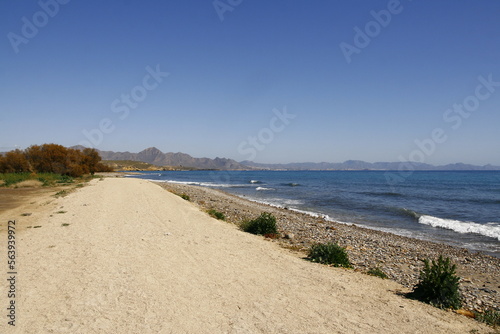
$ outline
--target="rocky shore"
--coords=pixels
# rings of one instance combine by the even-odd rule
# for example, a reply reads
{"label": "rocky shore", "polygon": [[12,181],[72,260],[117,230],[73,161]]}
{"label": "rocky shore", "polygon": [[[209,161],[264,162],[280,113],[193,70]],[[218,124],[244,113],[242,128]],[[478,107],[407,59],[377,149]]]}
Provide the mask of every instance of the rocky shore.
{"label": "rocky shore", "polygon": [[447,245],[410,238],[356,226],[336,223],[283,208],[279,208],[255,202],[214,189],[187,185],[167,183],[157,183],[167,190],[175,193],[188,195],[192,201],[204,209],[215,209],[225,214],[227,222],[237,224],[245,220],[256,218],[261,212],[271,212],[276,218],[281,238],[272,240],[291,250],[306,254],[307,250],[313,243],[333,241],[346,248],[355,270],[365,272],[372,268],[379,268],[387,274],[389,278],[403,285],[408,292],[418,282],[419,274],[423,266],[423,259],[436,259],[441,255],[448,257],[457,265],[457,273],[461,278],[460,285],[463,298],[463,308],[471,311],[482,312],[489,309],[500,310],[500,259],[490,256]]}

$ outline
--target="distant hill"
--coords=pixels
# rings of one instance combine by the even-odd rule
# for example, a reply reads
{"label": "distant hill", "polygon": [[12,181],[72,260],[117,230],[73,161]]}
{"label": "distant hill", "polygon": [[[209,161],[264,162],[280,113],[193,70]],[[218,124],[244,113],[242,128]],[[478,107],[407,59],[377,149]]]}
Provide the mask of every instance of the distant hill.
{"label": "distant hill", "polygon": [[[357,160],[349,160],[342,163],[330,163],[326,162],[316,163],[309,162],[301,163],[273,164],[266,164],[256,163],[249,161],[242,161],[241,164],[251,167],[263,169],[299,170],[399,170],[403,164],[399,162],[377,162],[373,163]],[[436,166],[428,164],[411,162],[411,166],[416,170],[439,170],[456,171],[465,170],[470,171],[474,170],[483,171],[488,171],[500,170],[500,166],[487,165],[481,166],[459,163]]]}
{"label": "distant hill", "polygon": [[[110,161],[131,161],[144,162],[155,166],[137,169],[145,169],[155,170],[155,168],[162,169],[202,169],[225,170],[259,170],[263,169],[278,170],[399,170],[402,166],[400,162],[378,162],[372,163],[359,160],[349,160],[341,163],[319,162],[321,163],[306,162],[302,163],[268,164],[257,163],[250,161],[244,161],[238,162],[234,160],[225,158],[196,158],[184,153],[165,153],[154,147],[150,147],[138,153],[124,152],[103,151],[97,150],[103,160]],[[413,170],[441,170],[458,171],[462,170],[475,171],[500,171],[500,166],[487,165],[481,166],[459,163],[438,166],[422,163],[411,163]],[[75,146],[71,148],[83,149],[83,146]]]}
{"label": "distant hill", "polygon": [[[240,170],[251,169],[253,168],[240,164],[234,160],[223,158],[217,158],[213,159],[207,158],[196,158],[184,153],[165,153],[154,147],[150,147],[138,153],[123,152],[103,151],[97,150],[102,159],[108,161],[139,161],[154,165],[161,167],[168,166],[170,170],[174,168],[185,169],[191,168],[198,169],[231,170]],[[83,149],[83,146],[76,146],[72,148]]]}

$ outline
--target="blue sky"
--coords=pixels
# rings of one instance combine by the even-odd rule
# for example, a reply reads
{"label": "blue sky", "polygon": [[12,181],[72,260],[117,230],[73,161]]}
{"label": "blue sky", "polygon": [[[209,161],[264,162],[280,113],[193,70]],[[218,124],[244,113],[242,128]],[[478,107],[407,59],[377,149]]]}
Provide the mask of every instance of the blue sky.
{"label": "blue sky", "polygon": [[62,0],[19,1],[8,0],[0,2],[0,150],[52,142],[68,146],[84,142],[102,150],[137,152],[153,145],[165,152],[184,152],[197,157],[223,157],[260,162],[340,162],[351,158],[373,162],[411,160],[435,164],[459,162],[500,165],[500,1],[391,1],[219,0],[162,1],[158,0],[88,1]]}

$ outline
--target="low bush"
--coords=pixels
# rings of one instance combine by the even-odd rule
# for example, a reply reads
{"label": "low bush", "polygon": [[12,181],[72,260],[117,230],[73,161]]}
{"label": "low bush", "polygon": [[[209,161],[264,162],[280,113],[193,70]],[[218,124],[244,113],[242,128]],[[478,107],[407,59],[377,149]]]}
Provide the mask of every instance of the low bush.
{"label": "low bush", "polygon": [[483,313],[476,313],[476,319],[481,322],[483,322],[495,328],[500,326],[500,312],[498,311],[492,310],[488,310]]}
{"label": "low bush", "polygon": [[443,309],[451,308],[456,309],[460,308],[462,303],[459,288],[459,278],[456,274],[456,265],[452,264],[449,258],[444,259],[441,255],[437,261],[432,260],[432,266],[428,259],[424,259],[424,267],[420,274],[420,280],[414,288],[414,290],[407,295],[409,298],[421,301]]}
{"label": "low bush", "polygon": [[187,201],[190,201],[190,196],[186,194],[180,194],[179,196],[183,199]]}
{"label": "low bush", "polygon": [[388,277],[381,269],[377,267],[378,268],[370,268],[367,273],[369,275],[378,277],[383,279],[387,279]]}
{"label": "low bush", "polygon": [[218,211],[214,209],[211,209],[207,211],[208,214],[213,217],[220,220],[225,220],[225,215],[221,212]]}
{"label": "low bush", "polygon": [[15,184],[29,179],[31,174],[32,173],[0,173],[0,178],[3,182],[2,184],[7,187],[13,184]]}
{"label": "low bush", "polygon": [[351,268],[352,266],[349,260],[346,250],[335,243],[326,243],[324,244],[316,244],[311,247],[309,251],[308,257],[311,261],[320,263],[325,264],[333,265],[339,267]]}
{"label": "low bush", "polygon": [[26,172],[24,173],[0,173],[0,180],[3,186],[9,186],[18,184],[22,182],[29,181],[40,181],[43,186],[51,186],[57,184],[62,184],[73,183],[74,179],[68,175],[64,175],[52,173],[34,173]]}
{"label": "low bush", "polygon": [[277,234],[276,218],[272,214],[264,212],[257,218],[250,221],[246,221],[242,223],[241,227],[243,231],[254,234],[262,235],[266,235]]}

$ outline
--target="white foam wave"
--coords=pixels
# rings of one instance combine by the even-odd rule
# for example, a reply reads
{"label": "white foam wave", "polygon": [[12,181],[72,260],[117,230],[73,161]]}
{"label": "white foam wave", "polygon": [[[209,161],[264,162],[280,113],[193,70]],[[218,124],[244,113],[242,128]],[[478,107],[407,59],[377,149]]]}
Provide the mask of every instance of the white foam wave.
{"label": "white foam wave", "polygon": [[164,180],[156,180],[152,179],[149,181],[159,182],[163,182],[176,184],[187,185],[192,185],[206,187],[228,188],[244,187],[248,187],[250,185],[242,184],[222,184],[206,182],[185,181]]}
{"label": "white foam wave", "polygon": [[466,222],[435,217],[431,216],[423,215],[419,218],[419,223],[421,224],[448,229],[462,234],[469,233],[473,233],[478,234],[489,237],[498,239],[500,242],[500,225],[496,223],[480,224],[472,222]]}
{"label": "white foam wave", "polygon": [[262,183],[258,180],[251,180],[250,183],[254,184],[258,183]]}
{"label": "white foam wave", "polygon": [[284,199],[280,201],[286,205],[301,205],[305,203],[303,200],[286,199]]}
{"label": "white foam wave", "polygon": [[272,188],[258,187],[257,187],[256,190],[259,191],[272,191],[276,189]]}

